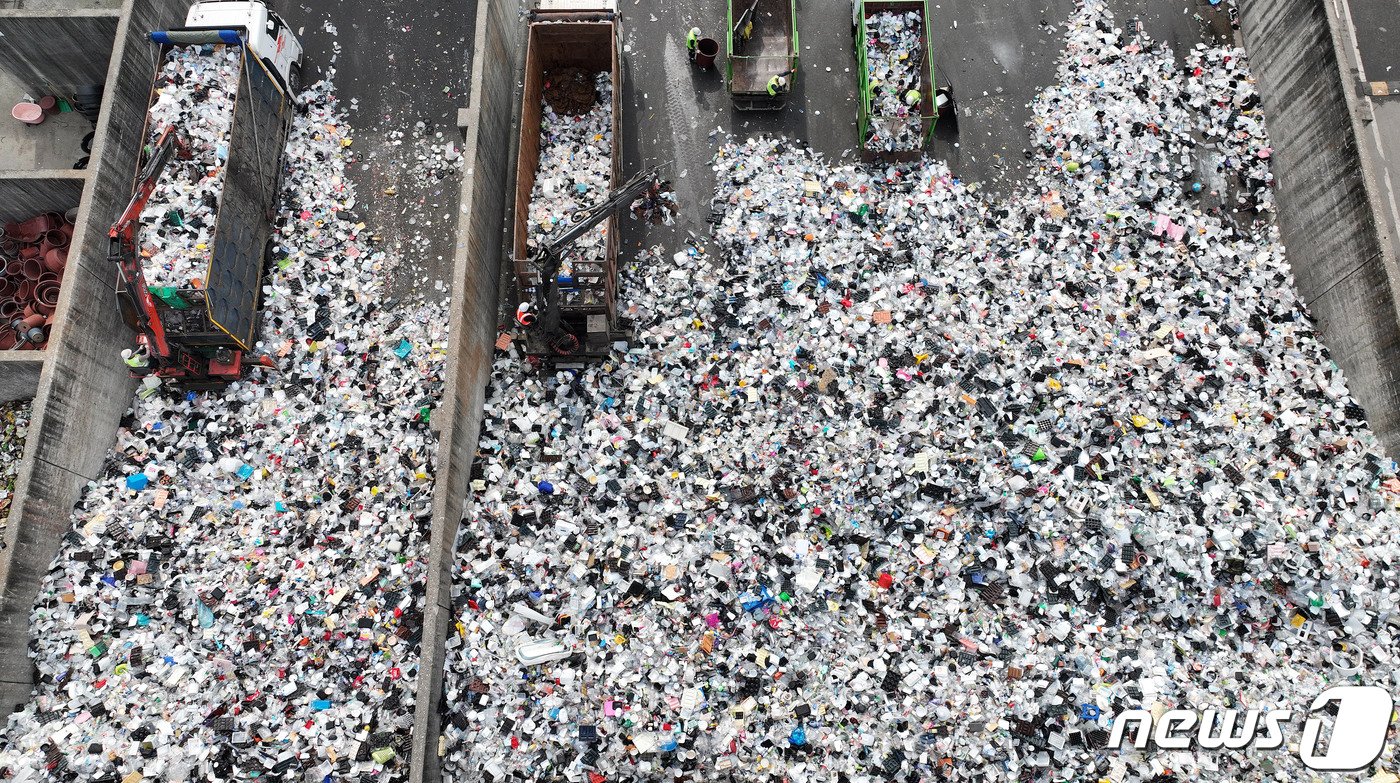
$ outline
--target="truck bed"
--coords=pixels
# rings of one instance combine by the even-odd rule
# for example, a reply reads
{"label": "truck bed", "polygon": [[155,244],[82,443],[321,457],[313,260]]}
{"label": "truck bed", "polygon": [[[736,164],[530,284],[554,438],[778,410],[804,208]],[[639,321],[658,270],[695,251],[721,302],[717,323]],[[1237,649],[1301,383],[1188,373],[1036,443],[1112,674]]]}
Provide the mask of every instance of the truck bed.
{"label": "truck bed", "polygon": [[[904,161],[917,159],[929,141],[937,120],[931,39],[929,6],[927,0],[863,0],[861,11],[862,17],[867,20],[879,13],[917,13],[921,19],[919,89],[922,96],[918,111],[924,122],[922,141],[916,148],[893,150],[871,149],[866,138],[869,125],[880,115],[874,109],[868,115],[862,98],[859,120],[862,152],[867,156],[889,161]],[[865,71],[869,51],[866,36],[860,36],[857,42],[860,71],[858,76],[862,93],[866,90],[869,74]]]}
{"label": "truck bed", "polygon": [[[759,0],[755,14],[753,35],[742,51],[736,49],[733,65],[731,91],[735,93],[766,93],[768,81],[775,75],[787,71],[790,67],[793,46],[791,8],[790,0]],[[742,12],[747,3],[735,6]]]}
{"label": "truck bed", "polygon": [[[254,343],[265,253],[278,203],[283,154],[291,117],[291,103],[263,63],[240,47],[238,88],[232,97],[231,119],[228,131],[228,147],[207,269],[202,275],[203,289],[192,289],[182,281],[174,297],[157,300],[162,320],[172,338],[190,347],[224,347],[249,349]],[[157,64],[157,79],[172,47],[163,45]],[[143,139],[159,132],[148,113]],[[157,98],[153,82],[151,101]],[[161,207],[154,199],[148,207]],[[143,224],[142,234],[151,228]]]}
{"label": "truck bed", "polygon": [[[513,258],[520,296],[538,283],[538,274],[529,256],[527,241],[530,234],[529,209],[540,159],[542,107],[545,74],[556,69],[575,67],[591,73],[608,72],[612,80],[613,121],[611,182],[615,185],[621,181],[621,73],[615,19],[597,12],[543,14],[528,27],[518,153],[513,235]],[[614,306],[617,246],[617,220],[615,216],[604,223],[608,234],[605,263],[574,263],[574,276],[577,291],[564,300],[562,308],[566,321],[573,322],[591,315],[612,315]]]}

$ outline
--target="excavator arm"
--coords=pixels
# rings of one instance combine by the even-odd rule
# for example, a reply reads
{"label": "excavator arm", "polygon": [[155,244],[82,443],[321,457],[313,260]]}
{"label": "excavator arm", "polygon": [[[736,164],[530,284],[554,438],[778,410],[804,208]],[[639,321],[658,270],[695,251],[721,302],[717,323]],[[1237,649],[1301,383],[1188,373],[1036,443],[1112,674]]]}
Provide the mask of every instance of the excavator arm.
{"label": "excavator arm", "polygon": [[538,316],[535,326],[541,331],[550,345],[557,345],[559,336],[563,335],[558,274],[571,245],[598,225],[628,206],[660,181],[661,166],[654,166],[639,173],[601,202],[591,207],[576,211],[569,216],[569,222],[546,237],[537,256],[539,269],[540,282],[535,288],[535,310]]}
{"label": "excavator arm", "polygon": [[172,125],[166,127],[157,141],[148,161],[139,174],[134,194],[128,205],[109,232],[109,257],[118,267],[119,283],[117,292],[124,319],[136,331],[149,353],[153,368],[178,367],[185,373],[198,373],[202,364],[201,359],[171,343],[168,339],[153,297],[146,283],[137,240],[141,214],[154,191],[164,170],[174,157],[190,158],[189,150]]}

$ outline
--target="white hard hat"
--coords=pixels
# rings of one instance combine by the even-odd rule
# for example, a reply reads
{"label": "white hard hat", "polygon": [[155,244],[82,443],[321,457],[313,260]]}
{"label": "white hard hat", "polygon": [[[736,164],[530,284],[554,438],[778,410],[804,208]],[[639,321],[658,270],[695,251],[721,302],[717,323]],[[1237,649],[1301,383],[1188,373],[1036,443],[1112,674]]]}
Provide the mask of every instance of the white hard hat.
{"label": "white hard hat", "polygon": [[121,352],[121,357],[126,360],[132,356],[132,349],[123,349]]}

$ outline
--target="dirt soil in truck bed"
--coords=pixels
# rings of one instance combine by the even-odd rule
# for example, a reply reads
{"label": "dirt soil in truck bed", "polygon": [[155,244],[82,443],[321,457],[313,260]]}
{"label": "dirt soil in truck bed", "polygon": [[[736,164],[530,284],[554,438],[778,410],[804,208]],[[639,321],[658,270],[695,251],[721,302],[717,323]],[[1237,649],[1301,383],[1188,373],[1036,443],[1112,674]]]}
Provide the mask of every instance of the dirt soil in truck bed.
{"label": "dirt soil in truck bed", "polygon": [[546,72],[545,79],[544,99],[556,112],[572,116],[579,116],[590,110],[598,102],[598,95],[593,74],[578,68],[566,68],[561,70]]}

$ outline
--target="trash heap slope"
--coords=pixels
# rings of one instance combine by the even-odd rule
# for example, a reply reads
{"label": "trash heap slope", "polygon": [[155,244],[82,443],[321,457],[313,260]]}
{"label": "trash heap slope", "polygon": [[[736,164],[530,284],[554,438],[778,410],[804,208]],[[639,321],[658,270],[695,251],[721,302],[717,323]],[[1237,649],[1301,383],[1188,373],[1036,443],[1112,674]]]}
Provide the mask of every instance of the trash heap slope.
{"label": "trash heap slope", "polygon": [[0,404],[0,536],[7,526],[16,480],[22,460],[27,439],[32,409],[32,400],[23,400]]}

